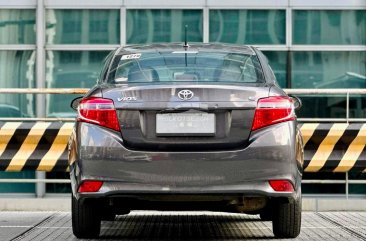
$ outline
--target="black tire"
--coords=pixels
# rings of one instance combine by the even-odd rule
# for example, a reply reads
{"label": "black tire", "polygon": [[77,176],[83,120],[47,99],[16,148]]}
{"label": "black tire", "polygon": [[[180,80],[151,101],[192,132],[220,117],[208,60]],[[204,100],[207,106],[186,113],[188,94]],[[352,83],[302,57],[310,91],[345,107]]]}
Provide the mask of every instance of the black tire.
{"label": "black tire", "polygon": [[293,202],[287,203],[279,201],[274,206],[274,212],[272,224],[273,224],[273,232],[276,238],[293,238],[297,237],[300,233],[301,227],[301,210],[302,212],[301,198],[299,198]]}
{"label": "black tire", "polygon": [[99,237],[101,222],[101,214],[97,211],[98,209],[93,201],[94,200],[86,200],[82,201],[78,200],[72,195],[72,227],[74,235],[78,238],[97,238]]}

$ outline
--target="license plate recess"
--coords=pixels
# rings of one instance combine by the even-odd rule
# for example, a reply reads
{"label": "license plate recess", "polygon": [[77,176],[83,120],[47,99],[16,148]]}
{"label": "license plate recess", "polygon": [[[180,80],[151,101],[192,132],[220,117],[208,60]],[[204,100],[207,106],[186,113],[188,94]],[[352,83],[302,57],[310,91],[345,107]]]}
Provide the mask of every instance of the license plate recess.
{"label": "license plate recess", "polygon": [[215,120],[215,114],[211,113],[184,113],[165,113],[156,115],[156,134],[159,136],[214,136],[215,134],[216,121]]}

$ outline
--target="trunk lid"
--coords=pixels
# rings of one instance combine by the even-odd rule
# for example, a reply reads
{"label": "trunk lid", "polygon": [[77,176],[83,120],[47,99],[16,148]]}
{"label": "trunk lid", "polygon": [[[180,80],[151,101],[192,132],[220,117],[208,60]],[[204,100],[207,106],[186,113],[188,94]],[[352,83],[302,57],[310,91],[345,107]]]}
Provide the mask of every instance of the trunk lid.
{"label": "trunk lid", "polygon": [[116,108],[121,130],[122,137],[126,146],[132,149],[156,151],[212,151],[233,149],[246,146],[249,137],[258,98],[268,97],[269,88],[263,84],[254,84],[246,86],[240,85],[208,84],[184,84],[166,85],[162,84],[146,85],[119,85],[109,86],[103,89],[103,97],[113,99]]}

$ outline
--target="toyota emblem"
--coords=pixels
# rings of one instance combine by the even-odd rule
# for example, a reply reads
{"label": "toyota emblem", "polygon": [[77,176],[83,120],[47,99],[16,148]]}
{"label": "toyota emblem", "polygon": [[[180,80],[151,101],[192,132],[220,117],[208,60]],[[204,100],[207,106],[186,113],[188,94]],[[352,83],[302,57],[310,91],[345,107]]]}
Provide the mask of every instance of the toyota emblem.
{"label": "toyota emblem", "polygon": [[178,97],[182,100],[189,100],[193,98],[194,97],[194,93],[190,90],[184,89],[186,90],[182,90],[178,92]]}

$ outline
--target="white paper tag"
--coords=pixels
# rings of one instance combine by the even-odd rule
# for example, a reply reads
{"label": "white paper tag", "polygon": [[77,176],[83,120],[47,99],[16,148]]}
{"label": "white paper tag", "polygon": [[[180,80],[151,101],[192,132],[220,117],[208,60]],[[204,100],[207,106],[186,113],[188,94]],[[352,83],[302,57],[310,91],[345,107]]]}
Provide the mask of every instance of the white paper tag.
{"label": "white paper tag", "polygon": [[139,59],[141,57],[141,53],[137,53],[135,54],[123,55],[121,58],[121,60],[135,59]]}

